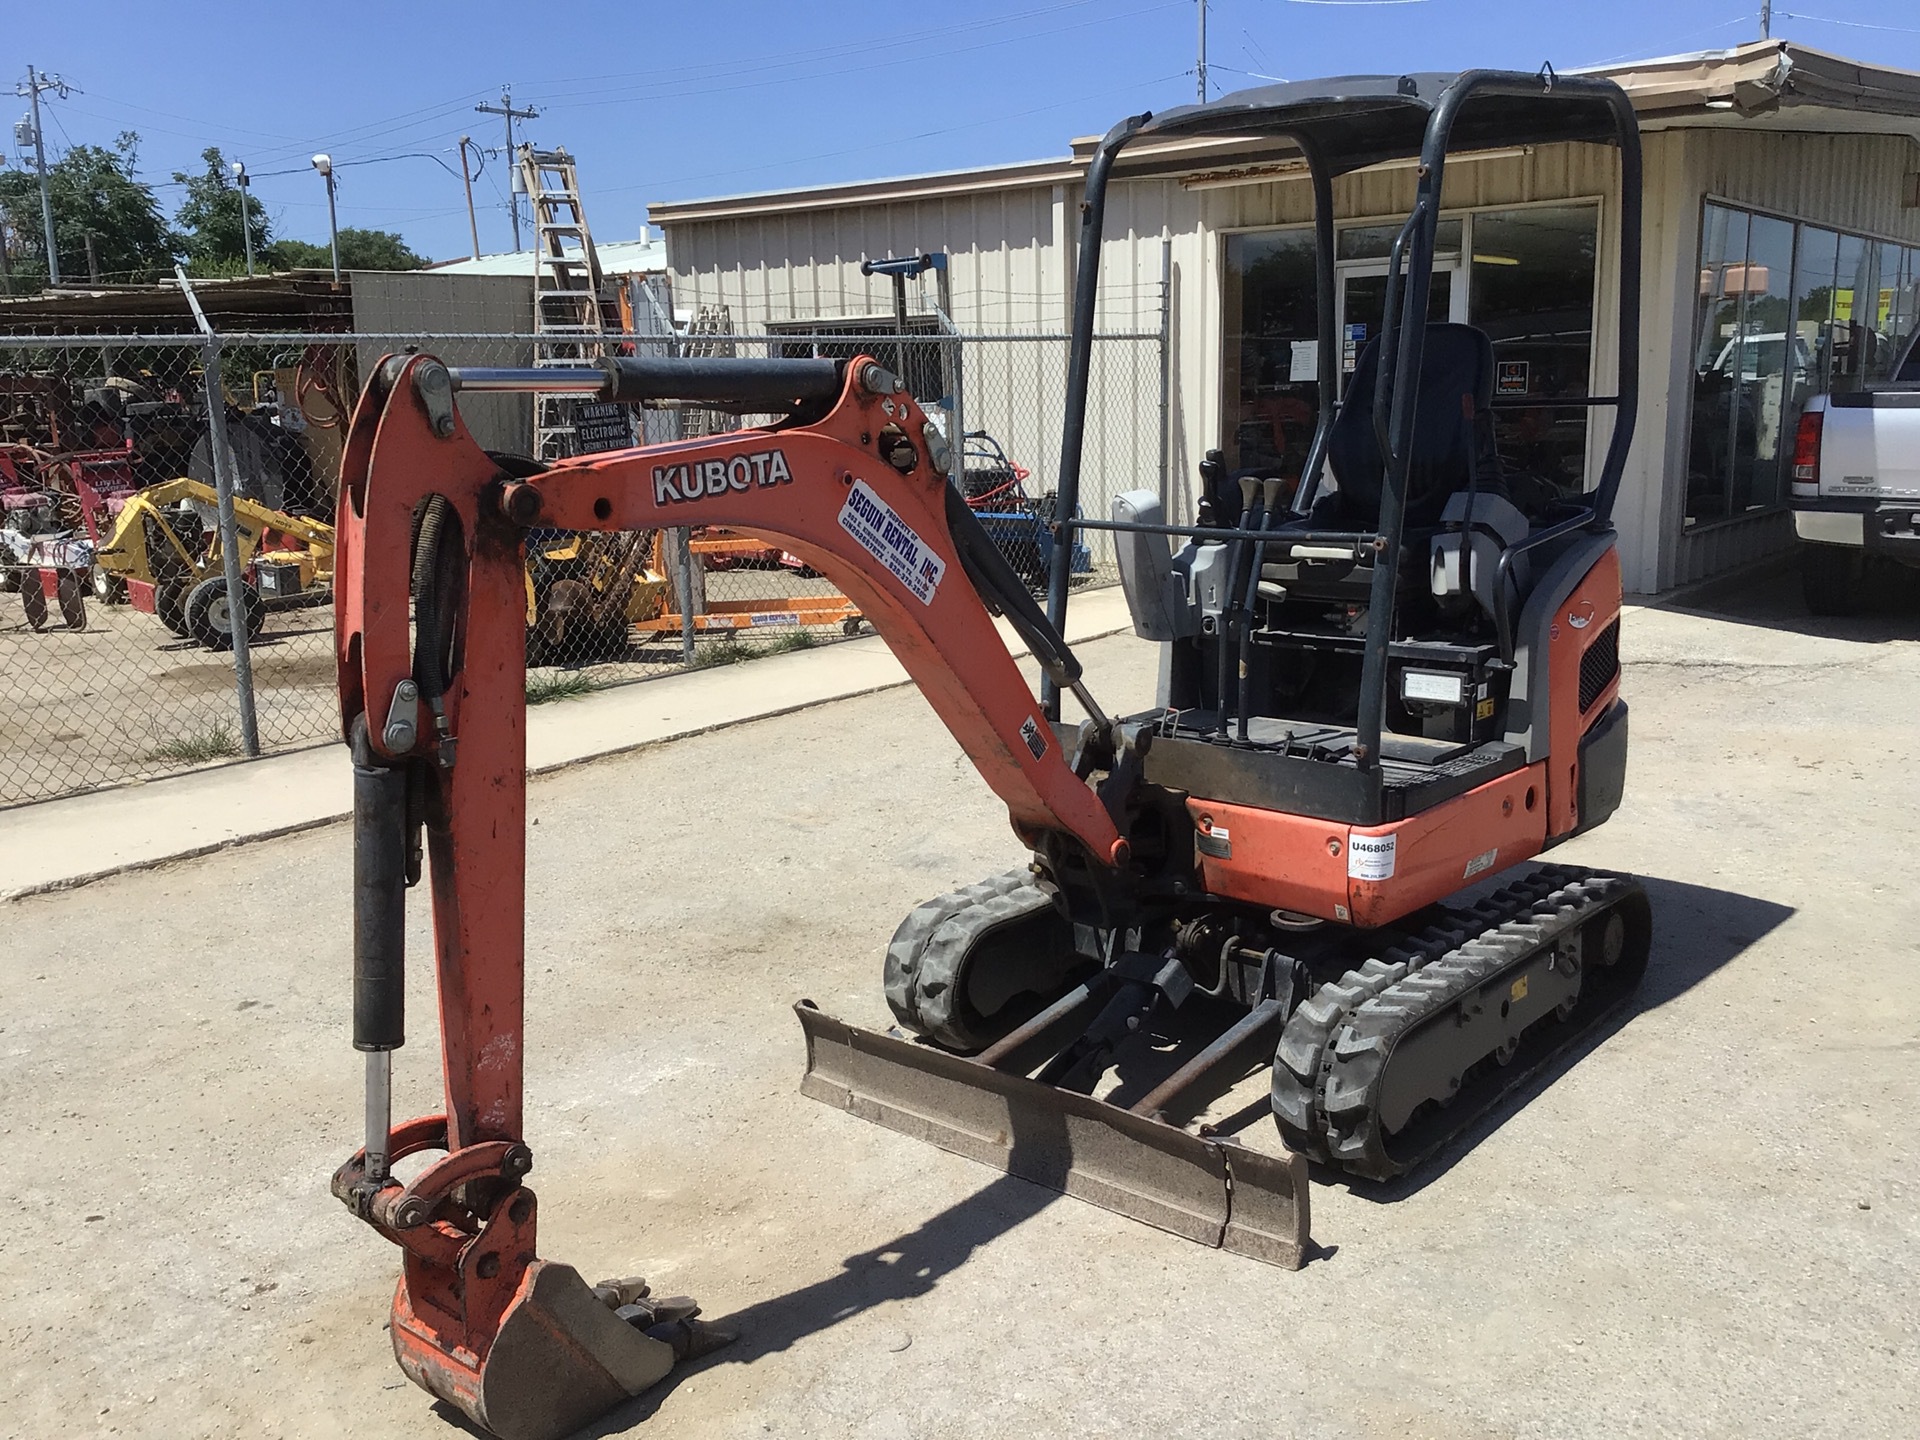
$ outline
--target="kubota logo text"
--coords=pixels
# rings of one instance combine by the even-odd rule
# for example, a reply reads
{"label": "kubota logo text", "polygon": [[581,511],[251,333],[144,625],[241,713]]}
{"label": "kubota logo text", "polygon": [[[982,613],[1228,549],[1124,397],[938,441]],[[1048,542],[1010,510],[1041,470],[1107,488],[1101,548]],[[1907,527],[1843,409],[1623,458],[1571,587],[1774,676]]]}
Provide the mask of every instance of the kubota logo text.
{"label": "kubota logo text", "polygon": [[724,458],[654,467],[652,478],[656,505],[694,500],[706,496],[718,496],[730,490],[744,492],[756,486],[765,487],[791,482],[792,474],[784,453],[778,449]]}

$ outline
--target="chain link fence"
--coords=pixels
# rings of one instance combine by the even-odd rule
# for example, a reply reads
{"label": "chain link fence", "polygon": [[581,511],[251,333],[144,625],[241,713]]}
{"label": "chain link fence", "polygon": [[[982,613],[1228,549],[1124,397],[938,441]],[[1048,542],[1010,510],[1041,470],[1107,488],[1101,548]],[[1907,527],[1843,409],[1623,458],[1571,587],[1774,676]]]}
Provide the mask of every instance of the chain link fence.
{"label": "chain link fence", "polygon": [[[526,367],[534,350],[530,334],[239,333],[153,336],[0,336],[0,664],[7,678],[0,713],[0,805],[21,803],[335,738],[332,520],[341,449],[354,398],[381,355],[416,346],[458,366]],[[526,569],[529,702],[560,700],[615,684],[811,646],[859,632],[858,609],[798,557],[757,536],[709,528],[608,534],[530,533]],[[901,373],[937,425],[964,436],[954,478],[1004,553],[1039,592],[1044,589],[1067,364],[1065,336],[917,334],[898,337],[816,326],[803,331],[622,340],[643,353],[836,357],[870,352]],[[1165,398],[1160,335],[1104,335],[1095,346],[1080,512],[1104,517],[1116,492],[1161,483]],[[560,448],[577,453],[713,435],[773,418],[696,409],[627,410],[578,404]],[[469,392],[458,399],[464,422],[481,446],[509,458],[530,453],[536,420],[532,395]],[[1091,534],[1075,550],[1073,585],[1082,589],[1114,578],[1108,538]],[[222,470],[233,514],[222,522]]]}

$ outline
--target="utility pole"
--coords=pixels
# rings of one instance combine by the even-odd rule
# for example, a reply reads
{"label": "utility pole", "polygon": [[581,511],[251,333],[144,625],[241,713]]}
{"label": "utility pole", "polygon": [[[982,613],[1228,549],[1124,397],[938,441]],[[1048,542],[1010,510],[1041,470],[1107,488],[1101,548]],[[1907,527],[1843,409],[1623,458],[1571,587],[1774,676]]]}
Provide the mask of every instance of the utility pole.
{"label": "utility pole", "polygon": [[229,164],[236,181],[240,203],[240,213],[244,239],[246,272],[250,279],[255,273],[253,244],[251,234],[250,195],[250,178],[243,162],[236,159]]}
{"label": "utility pole", "polygon": [[1762,39],[1771,39],[1772,0],[1762,0],[1760,19]]}
{"label": "utility pole", "polygon": [[1198,86],[1198,100],[1203,104],[1207,101],[1208,95],[1206,19],[1207,21],[1207,0],[1197,0],[1198,24],[1197,72]]}
{"label": "utility pole", "polygon": [[32,139],[39,181],[50,286],[58,286],[60,278],[49,182],[46,164],[40,110],[40,96],[43,91],[53,90],[63,99],[69,94],[69,87],[60,77],[39,72],[30,64],[26,81],[16,87],[16,94],[30,99]]}
{"label": "utility pole", "polygon": [[[6,216],[0,211],[0,292],[11,298],[13,292],[10,247],[7,230]],[[0,155],[0,165],[5,165],[5,157]]]}
{"label": "utility pole", "polygon": [[[530,120],[538,117],[539,111],[531,107],[516,109],[512,104],[509,86],[503,86],[500,107],[483,104],[475,105],[476,112],[501,115],[505,117],[507,162],[511,168],[515,163],[514,122],[516,118]],[[515,252],[521,248],[521,230],[517,199],[510,185],[508,196]]]}
{"label": "utility pole", "polygon": [[461,136],[459,142],[463,182],[467,207],[469,216],[472,259],[479,260],[481,253],[477,233],[477,223],[474,206],[471,175],[469,169],[467,154],[467,148],[471,142],[471,137]]}
{"label": "utility pole", "polygon": [[84,243],[90,283],[98,285],[100,281],[99,271],[94,243],[95,237],[94,232],[89,230],[84,233]]}

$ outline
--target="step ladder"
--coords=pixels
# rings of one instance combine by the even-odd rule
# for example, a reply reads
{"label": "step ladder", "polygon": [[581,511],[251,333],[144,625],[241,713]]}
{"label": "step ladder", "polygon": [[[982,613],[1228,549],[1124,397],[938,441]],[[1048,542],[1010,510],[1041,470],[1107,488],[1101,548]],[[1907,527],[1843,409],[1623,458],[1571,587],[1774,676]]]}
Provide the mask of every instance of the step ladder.
{"label": "step ladder", "polygon": [[[574,158],[564,149],[545,151],[522,144],[518,156],[524,187],[532,206],[535,227],[534,326],[533,362],[535,366],[577,366],[607,357],[619,326],[603,298],[603,276],[580,198]],[[633,443],[631,414],[626,407],[598,404],[577,397],[536,395],[534,401],[534,456],[547,463],[576,454],[628,446]]]}

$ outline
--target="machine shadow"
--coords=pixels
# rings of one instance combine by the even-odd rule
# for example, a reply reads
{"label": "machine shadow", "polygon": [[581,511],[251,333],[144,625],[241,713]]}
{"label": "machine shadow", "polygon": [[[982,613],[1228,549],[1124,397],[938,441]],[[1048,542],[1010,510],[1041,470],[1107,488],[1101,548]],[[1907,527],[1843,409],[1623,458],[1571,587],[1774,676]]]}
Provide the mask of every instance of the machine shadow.
{"label": "machine shadow", "polygon": [[1649,608],[1815,638],[1875,645],[1920,638],[1920,572],[1890,567],[1868,576],[1859,613],[1849,616],[1820,616],[1811,614],[1803,601],[1798,569],[1790,562],[1768,565],[1694,587],[1671,599],[1650,602]]}
{"label": "machine shadow", "polygon": [[[840,1270],[816,1282],[713,1319],[740,1338],[715,1354],[677,1369],[659,1385],[577,1432],[581,1440],[601,1440],[626,1433],[658,1412],[685,1379],[714,1366],[755,1363],[887,1303],[924,1297],[986,1244],[1009,1233],[1065,1196],[1015,1175],[1003,1175],[913,1229],[843,1259]],[[1343,1185],[1360,1198],[1390,1204],[1418,1194],[1635,1017],[1681,996],[1792,917],[1794,908],[1752,895],[1642,876],[1657,920],[1647,975],[1633,998],[1602,1024],[1519,1082],[1409,1177],[1386,1184],[1364,1182],[1323,1167],[1313,1166],[1312,1179],[1320,1185]],[[1131,1090],[1164,1074],[1197,1038],[1169,1026],[1141,1070],[1122,1081]],[[1216,1133],[1230,1133],[1268,1119],[1264,1099],[1212,1127]],[[480,1435],[455,1409],[437,1402],[434,1408],[453,1425]],[[1339,1247],[1315,1243],[1308,1259],[1329,1259]]]}
{"label": "machine shadow", "polygon": [[1599,1025],[1514,1084],[1505,1094],[1409,1175],[1387,1183],[1366,1182],[1325,1167],[1312,1166],[1312,1178],[1319,1184],[1346,1186],[1355,1196],[1387,1204],[1407,1199],[1449,1172],[1461,1159],[1637,1017],[1675,999],[1730,962],[1797,913],[1793,907],[1750,895],[1641,875],[1653,909],[1655,937],[1645,978],[1631,997]]}
{"label": "machine shadow", "polygon": [[754,1363],[884,1304],[925,1296],[982,1246],[1008,1233],[1064,1196],[1025,1180],[1004,1175],[916,1227],[874,1247],[846,1257],[840,1271],[805,1287],[759,1302],[714,1321],[739,1335],[733,1344],[697,1362],[677,1368],[662,1383],[577,1433],[582,1440],[619,1435],[655,1414],[685,1378],[713,1366]]}

